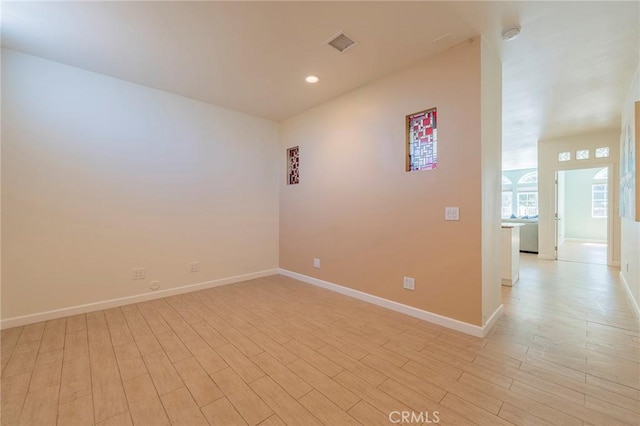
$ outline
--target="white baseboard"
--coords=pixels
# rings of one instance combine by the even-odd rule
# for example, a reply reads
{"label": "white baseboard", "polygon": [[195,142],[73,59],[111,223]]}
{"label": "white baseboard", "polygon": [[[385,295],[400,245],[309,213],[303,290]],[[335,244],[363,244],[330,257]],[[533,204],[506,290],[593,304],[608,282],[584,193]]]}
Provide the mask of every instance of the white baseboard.
{"label": "white baseboard", "polygon": [[498,307],[489,318],[482,327],[483,333],[481,337],[485,337],[498,320],[500,319],[503,314],[504,310],[504,305],[500,304]]}
{"label": "white baseboard", "polygon": [[503,305],[500,305],[490,317],[486,324],[482,327],[457,320],[393,301],[376,296],[353,289],[329,282],[294,272],[284,269],[279,269],[280,273],[291,278],[351,297],[373,304],[398,312],[432,323],[467,334],[478,337],[482,337],[486,336],[490,329],[500,317],[503,311]]}
{"label": "white baseboard", "polygon": [[638,319],[640,319],[640,308],[637,301],[635,299],[624,276],[622,272],[619,273],[621,281],[626,292],[635,314]]}
{"label": "white baseboard", "polygon": [[[571,238],[566,238],[562,241],[565,242],[586,243],[607,244],[607,240],[591,239]],[[560,244],[561,243],[557,244],[560,245]]]}
{"label": "white baseboard", "polygon": [[189,285],[114,299],[59,309],[38,313],[5,319],[0,322],[0,329],[15,327],[64,317],[131,304],[205,289],[249,280],[277,274],[279,269],[273,269],[230,277]]}

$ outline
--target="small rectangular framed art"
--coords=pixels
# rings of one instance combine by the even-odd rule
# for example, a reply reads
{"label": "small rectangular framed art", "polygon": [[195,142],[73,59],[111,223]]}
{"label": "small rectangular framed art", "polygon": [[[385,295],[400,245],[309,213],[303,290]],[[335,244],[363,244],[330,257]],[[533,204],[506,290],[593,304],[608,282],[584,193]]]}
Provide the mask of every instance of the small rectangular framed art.
{"label": "small rectangular framed art", "polygon": [[406,116],[406,148],[407,152],[406,159],[406,171],[432,170],[437,168],[437,108],[431,108]]}
{"label": "small rectangular framed art", "polygon": [[291,148],[287,149],[287,184],[290,185],[298,184],[300,175],[299,174],[299,145]]}

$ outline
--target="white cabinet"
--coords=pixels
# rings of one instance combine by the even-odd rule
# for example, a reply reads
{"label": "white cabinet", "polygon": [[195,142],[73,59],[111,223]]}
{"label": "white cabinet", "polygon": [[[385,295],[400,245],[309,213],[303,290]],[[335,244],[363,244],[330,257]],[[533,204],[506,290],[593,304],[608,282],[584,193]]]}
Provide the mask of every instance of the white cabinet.
{"label": "white cabinet", "polygon": [[523,252],[534,253],[538,254],[538,223],[536,222],[534,223],[528,223],[524,224],[520,230],[520,251]]}
{"label": "white cabinet", "polygon": [[523,224],[517,223],[502,223],[502,285],[512,286],[519,281],[519,262],[520,240],[520,229]]}
{"label": "white cabinet", "polygon": [[516,219],[503,219],[503,225],[522,224],[523,226],[520,230],[520,244],[519,249],[521,252],[538,253],[538,220]]}

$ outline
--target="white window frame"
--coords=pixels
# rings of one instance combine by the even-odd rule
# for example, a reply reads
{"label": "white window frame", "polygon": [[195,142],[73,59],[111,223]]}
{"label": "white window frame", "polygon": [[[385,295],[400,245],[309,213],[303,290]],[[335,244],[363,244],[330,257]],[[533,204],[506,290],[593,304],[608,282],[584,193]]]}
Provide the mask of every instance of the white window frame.
{"label": "white window frame", "polygon": [[[607,183],[606,182],[602,183],[592,183],[592,218],[607,218],[608,203],[607,196],[608,198],[607,189]],[[602,194],[604,198],[596,199],[596,194]],[[596,212],[601,210],[603,213],[601,214]],[[596,207],[597,204],[601,204],[600,206]]]}
{"label": "white window frame", "polygon": [[[509,190],[503,190],[502,192],[501,203],[501,217],[504,219],[511,218],[513,214],[513,192],[510,188]],[[507,214],[505,214],[506,210],[505,211],[505,206],[504,202],[505,200],[504,195],[509,195],[510,200],[510,204],[507,208],[508,210]]]}
{"label": "white window frame", "polygon": [[528,185],[537,184],[538,182],[538,171],[533,171],[535,172],[531,172],[527,173],[521,177],[518,181],[518,185]]}
{"label": "white window frame", "polygon": [[607,146],[603,147],[595,148],[594,153],[594,157],[597,158],[609,158],[611,149]]}
{"label": "white window frame", "polygon": [[[538,206],[538,190],[535,191],[518,191],[517,198],[517,215],[520,219],[525,216],[530,217],[539,215]],[[523,207],[525,209],[524,213],[521,213],[521,196],[526,196],[527,205]],[[528,205],[532,197],[533,199],[533,205]]]}
{"label": "white window frame", "polygon": [[[538,171],[532,171],[524,175],[518,180],[517,187],[517,193],[515,203],[515,213],[518,218],[526,217],[538,216],[539,212],[539,204],[537,183],[538,183]],[[533,196],[535,200],[533,205],[528,205],[524,207],[524,213],[521,209],[521,195]]]}
{"label": "white window frame", "polygon": [[[608,217],[608,167],[603,168],[594,176],[591,191],[591,216],[595,219],[603,219]],[[602,194],[603,198],[598,198],[596,201],[596,194]],[[595,207],[597,203],[599,207]],[[602,211],[602,213],[598,212]]]}
{"label": "white window frame", "polygon": [[596,181],[604,181],[606,182],[608,178],[608,168],[606,167],[602,169],[592,178]]}

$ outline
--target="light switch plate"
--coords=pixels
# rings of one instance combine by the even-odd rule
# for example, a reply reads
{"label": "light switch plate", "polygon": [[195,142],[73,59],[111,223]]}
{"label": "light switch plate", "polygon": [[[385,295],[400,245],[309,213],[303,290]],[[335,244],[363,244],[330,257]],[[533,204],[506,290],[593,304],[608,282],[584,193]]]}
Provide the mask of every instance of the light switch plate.
{"label": "light switch plate", "polygon": [[459,207],[445,207],[445,220],[450,221],[459,221]]}
{"label": "light switch plate", "polygon": [[415,279],[411,277],[403,277],[403,288],[409,290],[415,290]]}

